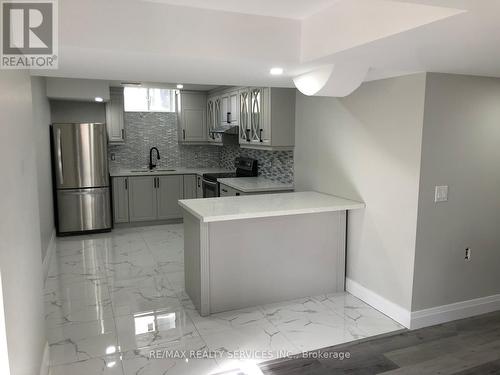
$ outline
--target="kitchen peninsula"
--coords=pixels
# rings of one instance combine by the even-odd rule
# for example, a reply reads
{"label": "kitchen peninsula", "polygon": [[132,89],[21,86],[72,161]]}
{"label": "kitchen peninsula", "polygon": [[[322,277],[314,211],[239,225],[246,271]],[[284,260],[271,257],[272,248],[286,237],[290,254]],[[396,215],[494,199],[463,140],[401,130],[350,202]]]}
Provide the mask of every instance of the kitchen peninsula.
{"label": "kitchen peninsula", "polygon": [[184,226],[185,289],[199,312],[203,316],[218,312],[309,296],[344,291],[345,267],[346,211],[365,208],[363,203],[316,192],[287,193],[215,198],[196,200],[180,200],[179,204],[183,208]]}

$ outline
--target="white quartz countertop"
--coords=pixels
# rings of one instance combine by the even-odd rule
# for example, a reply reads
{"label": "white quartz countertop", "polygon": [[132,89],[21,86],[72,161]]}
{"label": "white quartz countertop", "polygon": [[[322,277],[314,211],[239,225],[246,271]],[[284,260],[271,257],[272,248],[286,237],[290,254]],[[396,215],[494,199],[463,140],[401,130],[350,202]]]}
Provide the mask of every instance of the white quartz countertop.
{"label": "white quartz countertop", "polygon": [[286,184],[287,183],[276,182],[265,178],[261,176],[257,177],[251,177],[229,178],[219,178],[218,181],[219,182],[240,191],[248,193],[255,192],[281,191],[292,190],[294,189],[294,185],[290,183]]}
{"label": "white quartz countertop", "polygon": [[211,222],[268,217],[303,214],[329,212],[359,209],[366,207],[364,203],[326,194],[310,191],[299,192],[227,197],[183,200],[179,200],[180,206],[203,222]]}
{"label": "white quartz countertop", "polygon": [[234,172],[234,170],[230,170],[218,168],[190,168],[176,167],[168,168],[167,167],[163,168],[154,169],[151,171],[145,168],[143,169],[139,168],[135,169],[110,169],[110,176],[113,177],[141,176],[154,175],[170,175],[189,174],[202,175],[205,173],[221,173]]}

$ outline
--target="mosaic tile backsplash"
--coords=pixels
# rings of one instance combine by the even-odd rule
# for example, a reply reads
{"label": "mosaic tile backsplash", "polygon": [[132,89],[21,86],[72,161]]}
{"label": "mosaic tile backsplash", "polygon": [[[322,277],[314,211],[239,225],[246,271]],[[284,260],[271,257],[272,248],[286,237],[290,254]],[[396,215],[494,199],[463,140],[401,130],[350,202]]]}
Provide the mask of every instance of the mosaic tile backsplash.
{"label": "mosaic tile backsplash", "polygon": [[177,124],[177,117],[176,113],[156,112],[124,112],[124,118],[126,141],[124,145],[110,145],[109,153],[115,155],[115,161],[110,160],[110,167],[135,168],[146,168],[149,162],[149,149],[154,146],[158,148],[161,158],[156,165],[163,168],[184,167],[219,167],[220,157],[220,152],[216,147],[206,146],[186,146],[178,143]]}
{"label": "mosaic tile backsplash", "polygon": [[[150,148],[154,146],[158,148],[161,158],[156,165],[163,168],[188,167],[201,167],[234,169],[234,159],[240,155],[254,158],[259,161],[259,174],[272,180],[286,182],[293,182],[293,151],[270,151],[241,149],[237,146],[226,146],[222,147],[205,145],[192,146],[178,144],[177,117],[176,113],[152,112],[125,112],[124,117],[126,136],[126,144],[109,146],[110,168],[144,168],[148,165]],[[115,160],[111,160],[111,154],[114,154]]]}
{"label": "mosaic tile backsplash", "polygon": [[223,146],[221,152],[221,166],[224,168],[234,168],[234,161],[237,156],[243,156],[253,158],[258,160],[259,168],[259,175],[275,181],[287,183],[293,183],[294,179],[293,171],[294,167],[293,151],[269,151],[254,149],[249,149],[241,148],[238,146]]}

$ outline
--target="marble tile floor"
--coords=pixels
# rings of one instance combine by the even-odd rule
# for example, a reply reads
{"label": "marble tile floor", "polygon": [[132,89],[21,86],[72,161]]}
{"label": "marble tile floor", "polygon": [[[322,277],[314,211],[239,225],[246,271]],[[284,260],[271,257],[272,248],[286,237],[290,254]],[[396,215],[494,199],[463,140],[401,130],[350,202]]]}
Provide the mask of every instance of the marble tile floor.
{"label": "marble tile floor", "polygon": [[217,374],[260,374],[256,363],[403,329],[399,325],[384,315],[347,293],[318,296],[200,317],[184,290],[183,259],[183,224],[116,229],[111,233],[59,238],[51,262],[45,288],[46,329],[50,347],[51,375],[123,375],[192,374],[206,375]]}

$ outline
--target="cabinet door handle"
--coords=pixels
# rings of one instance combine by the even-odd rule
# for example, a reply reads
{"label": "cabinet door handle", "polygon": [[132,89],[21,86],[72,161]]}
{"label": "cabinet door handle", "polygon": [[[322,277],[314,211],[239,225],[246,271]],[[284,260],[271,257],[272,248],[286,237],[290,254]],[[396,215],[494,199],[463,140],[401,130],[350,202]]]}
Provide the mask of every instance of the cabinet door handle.
{"label": "cabinet door handle", "polygon": [[157,188],[161,187],[160,186],[160,182],[159,177],[155,178],[157,179]]}
{"label": "cabinet door handle", "polygon": [[263,129],[260,129],[259,132],[259,138],[260,142],[263,142],[262,135]]}
{"label": "cabinet door handle", "polygon": [[222,189],[223,192],[227,193],[227,190],[226,189]]}
{"label": "cabinet door handle", "polygon": [[246,141],[249,142],[250,142],[250,129],[246,129]]}
{"label": "cabinet door handle", "polygon": [[231,116],[231,112],[227,112],[226,117],[226,121],[227,123],[231,123],[231,118],[230,120]]}
{"label": "cabinet door handle", "polygon": [[125,190],[128,190],[128,180],[126,177],[125,182]]}
{"label": "cabinet door handle", "polygon": [[186,133],[184,128],[183,130],[183,137],[184,141],[186,137]]}
{"label": "cabinet door handle", "polygon": [[156,177],[155,176],[153,181],[154,183],[154,189],[156,189]]}
{"label": "cabinet door handle", "polygon": [[122,140],[125,140],[125,129],[121,129],[121,136]]}
{"label": "cabinet door handle", "polygon": [[240,196],[240,193],[237,193],[234,195],[239,196]]}

